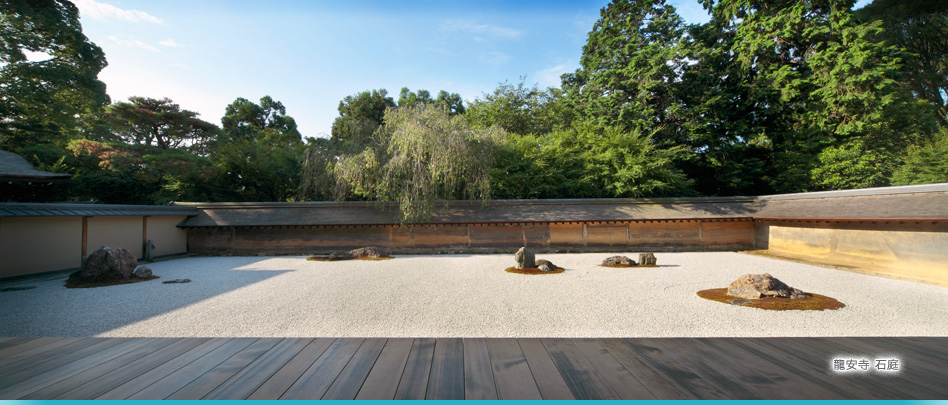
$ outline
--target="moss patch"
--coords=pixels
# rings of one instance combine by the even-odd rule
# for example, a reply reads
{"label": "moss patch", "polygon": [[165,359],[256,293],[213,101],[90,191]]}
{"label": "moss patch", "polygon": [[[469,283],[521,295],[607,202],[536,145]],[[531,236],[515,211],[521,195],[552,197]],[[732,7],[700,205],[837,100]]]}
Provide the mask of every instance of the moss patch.
{"label": "moss patch", "polygon": [[390,260],[395,258],[393,257],[372,257],[362,256],[354,258],[329,258],[329,256],[315,256],[305,259],[308,261],[315,261],[330,262],[341,261],[354,260],[373,261],[377,261]]}
{"label": "moss patch", "polygon": [[601,265],[600,263],[599,267],[618,268],[654,268],[661,267],[658,265],[623,265],[619,264],[615,265]]}
{"label": "moss patch", "polygon": [[158,276],[152,276],[147,278],[131,277],[119,280],[94,280],[68,279],[65,283],[65,287],[70,288],[92,288],[136,283],[138,282],[147,281],[160,278]]}
{"label": "moss patch", "polygon": [[845,305],[833,298],[817,294],[805,293],[806,299],[790,300],[792,299],[770,297],[750,300],[728,295],[726,288],[701,290],[696,294],[701,298],[733,305],[750,307],[769,310],[833,310],[845,307]]}
{"label": "moss patch", "polygon": [[518,269],[514,267],[510,267],[504,270],[509,273],[524,274],[533,275],[550,274],[554,274],[563,273],[566,269],[559,267],[555,267],[550,271],[542,271],[537,268],[528,268]]}

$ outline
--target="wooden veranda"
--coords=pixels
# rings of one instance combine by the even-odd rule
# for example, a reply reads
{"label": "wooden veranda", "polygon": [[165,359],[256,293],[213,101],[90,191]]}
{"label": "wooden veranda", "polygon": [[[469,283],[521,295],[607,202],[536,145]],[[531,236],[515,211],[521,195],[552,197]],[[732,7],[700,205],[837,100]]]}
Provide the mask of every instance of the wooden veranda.
{"label": "wooden veranda", "polygon": [[[948,337],[772,338],[606,338],[600,339],[462,338],[26,338],[0,338],[0,399],[731,399],[948,399]],[[861,369],[857,359],[890,360]],[[852,370],[840,372],[833,369],[848,363]],[[884,369],[895,359],[898,370]]]}

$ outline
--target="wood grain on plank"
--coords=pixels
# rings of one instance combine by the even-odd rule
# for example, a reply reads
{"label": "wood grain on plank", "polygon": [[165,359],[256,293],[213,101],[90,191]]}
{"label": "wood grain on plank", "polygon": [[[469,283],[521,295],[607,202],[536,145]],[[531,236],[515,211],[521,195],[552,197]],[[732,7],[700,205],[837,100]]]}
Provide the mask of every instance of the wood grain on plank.
{"label": "wood grain on plank", "polygon": [[445,400],[459,400],[464,398],[463,353],[463,345],[460,338],[439,338],[436,343],[430,372],[426,399]]}
{"label": "wood grain on plank", "polygon": [[0,386],[5,386],[0,391],[0,398],[11,398],[16,399],[101,364],[134,349],[156,340],[147,338],[103,339],[96,344],[58,358],[47,361],[18,373],[0,378]]}
{"label": "wood grain on plank", "polygon": [[462,338],[464,361],[464,381],[465,399],[470,400],[483,400],[498,399],[498,394],[495,386],[495,382],[488,350],[487,340],[480,338]]}
{"label": "wood grain on plank", "polygon": [[310,343],[311,339],[303,339],[287,338],[279,342],[222,384],[207,394],[201,399],[240,400],[245,399],[249,396],[259,387]]}
{"label": "wood grain on plank", "polygon": [[364,339],[346,338],[338,338],[330,346],[299,378],[294,384],[290,386],[280,399],[299,400],[316,400],[322,397],[345,367],[361,345]]}
{"label": "wood grain on plank", "polygon": [[17,382],[56,368],[71,361],[79,359],[86,355],[120,343],[119,340],[96,338],[89,338],[80,340],[60,348],[52,350],[41,356],[34,357],[27,363],[14,363],[0,368],[0,388],[6,387],[5,380]]}
{"label": "wood grain on plank", "polygon": [[666,352],[663,348],[651,343],[657,339],[635,338],[629,338],[624,341],[664,374],[686,388],[700,399],[728,399],[727,395],[719,389],[707,382],[686,364],[684,364]]}
{"label": "wood grain on plank", "polygon": [[320,356],[335,340],[331,338],[315,338],[290,361],[262,385],[255,390],[247,399],[258,400],[272,400],[279,399],[286,391]]}
{"label": "wood grain on plank", "polygon": [[142,400],[157,400],[166,398],[205,374],[258,340],[254,338],[225,338],[223,344],[209,353],[203,356],[132,395],[125,399]]}
{"label": "wood grain on plank", "polygon": [[[92,381],[125,366],[141,359],[154,351],[159,350],[173,343],[173,340],[165,339],[155,339],[155,340],[128,352],[93,367],[89,368],[32,393],[21,397],[23,399],[54,399],[74,389],[88,384]],[[90,398],[84,398],[72,397],[75,399],[92,399]]]}
{"label": "wood grain on plank", "polygon": [[0,356],[0,370],[9,367],[16,370],[24,365],[19,362],[29,362],[27,364],[34,364],[56,356],[48,356],[47,353],[53,350],[79,342],[86,338],[54,338],[56,339],[45,344],[28,350],[19,351]]}
{"label": "wood grain on plank", "polygon": [[127,398],[142,390],[192,362],[216,349],[228,341],[228,339],[215,338],[207,340],[196,347],[177,357],[148,371],[137,377],[112,389],[105,393],[95,398],[101,400],[119,400]]}
{"label": "wood grain on plank", "polygon": [[414,339],[396,338],[390,338],[386,343],[379,357],[366,378],[355,399],[362,400],[389,400],[394,399],[412,349]]}
{"label": "wood grain on plank", "polygon": [[496,385],[498,398],[502,400],[538,400],[543,398],[525,357],[517,340],[512,338],[504,338],[502,339],[491,339],[487,341],[490,354],[490,363]]}
{"label": "wood grain on plank", "polygon": [[240,351],[206,372],[169,396],[165,399],[182,399],[191,400],[200,399],[219,386],[262,355],[282,340],[277,338],[262,338],[255,341]]}
{"label": "wood grain on plank", "polygon": [[55,399],[91,399],[103,394],[111,389],[167,362],[208,340],[203,338],[189,338],[187,339],[160,339],[164,341],[171,341],[172,343],[149,353],[142,357],[132,361],[88,383],[78,387],[54,398]]}
{"label": "wood grain on plank", "polygon": [[656,399],[656,396],[649,391],[637,378],[618,361],[601,345],[597,339],[573,339],[573,343],[580,349],[588,360],[594,365],[596,369],[623,400],[631,400]]}
{"label": "wood grain on plank", "polygon": [[349,362],[329,388],[322,398],[326,400],[350,400],[355,399],[362,385],[379,356],[385,345],[386,339],[374,338],[364,339],[362,344]]}
{"label": "wood grain on plank", "polygon": [[603,378],[575,344],[568,339],[540,339],[557,368],[570,388],[576,399],[583,400],[599,399],[616,400],[622,399]]}
{"label": "wood grain on plank", "polygon": [[519,344],[530,369],[534,376],[539,390],[544,400],[571,400],[575,398],[553,361],[539,339],[518,339]]}
{"label": "wood grain on plank", "polygon": [[417,400],[424,399],[426,394],[431,367],[433,360],[435,345],[437,339],[429,338],[416,338],[413,342],[410,354],[397,389],[394,400]]}
{"label": "wood grain on plank", "polygon": [[658,399],[665,400],[688,400],[699,399],[694,393],[677,381],[663,372],[650,361],[639,353],[623,339],[609,338],[611,339],[599,339],[600,344],[633,375],[648,388],[651,393]]}

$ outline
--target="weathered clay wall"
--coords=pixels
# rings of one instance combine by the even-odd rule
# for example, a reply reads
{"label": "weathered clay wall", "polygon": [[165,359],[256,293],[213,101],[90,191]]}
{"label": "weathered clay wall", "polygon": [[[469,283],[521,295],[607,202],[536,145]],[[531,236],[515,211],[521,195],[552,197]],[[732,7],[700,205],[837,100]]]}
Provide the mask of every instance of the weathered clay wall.
{"label": "weathered clay wall", "polygon": [[948,286],[948,223],[931,221],[846,223],[842,222],[792,221],[778,221],[762,225],[767,230],[767,251],[775,255],[823,264],[850,267],[889,277],[903,278]]}
{"label": "weathered clay wall", "polygon": [[427,253],[443,251],[467,252],[512,251],[522,246],[528,246],[540,251],[591,251],[622,250],[683,251],[739,250],[754,248],[754,228],[750,219],[724,219],[720,220],[671,220],[476,224],[433,224],[408,227],[396,225],[308,226],[216,227],[189,228],[189,250],[195,254],[223,255],[315,254],[367,246],[384,247],[395,253]]}

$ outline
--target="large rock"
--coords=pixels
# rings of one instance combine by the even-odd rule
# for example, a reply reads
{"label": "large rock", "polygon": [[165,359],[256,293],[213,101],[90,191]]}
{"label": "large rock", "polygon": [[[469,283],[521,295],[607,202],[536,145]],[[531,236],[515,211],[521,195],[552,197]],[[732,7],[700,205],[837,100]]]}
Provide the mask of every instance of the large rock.
{"label": "large rock", "polygon": [[[537,268],[541,268],[542,266],[546,266],[551,269],[556,269],[557,267],[556,265],[551,262],[547,260],[541,259],[536,259],[535,261],[535,265]],[[550,270],[543,270],[546,271],[552,271]]]}
{"label": "large rock", "polygon": [[521,247],[515,254],[515,260],[516,264],[515,268],[519,269],[530,268],[536,268],[535,254],[524,247]]}
{"label": "large rock", "polygon": [[805,298],[804,292],[798,289],[790,287],[776,278],[766,273],[762,274],[746,274],[741,276],[729,285],[727,294],[736,297],[748,299],[758,299],[766,297],[778,297],[792,299],[801,299]]}
{"label": "large rock", "polygon": [[624,266],[635,266],[636,262],[630,258],[625,256],[613,256],[605,259],[602,263],[602,265],[607,266],[623,265]]}
{"label": "large rock", "polygon": [[643,253],[639,255],[639,264],[642,265],[657,265],[657,260],[654,254],[652,253]]}
{"label": "large rock", "polygon": [[123,248],[119,248],[113,249],[105,245],[91,254],[84,260],[80,270],[71,275],[69,279],[106,280],[112,280],[125,279],[131,277],[137,266],[137,258],[127,250]]}
{"label": "large rock", "polygon": [[351,250],[348,253],[349,256],[355,258],[362,257],[377,258],[388,257],[387,252],[380,248],[370,246]]}

